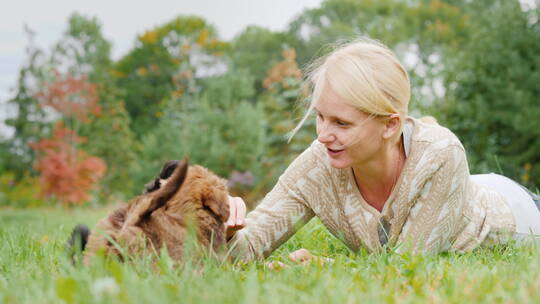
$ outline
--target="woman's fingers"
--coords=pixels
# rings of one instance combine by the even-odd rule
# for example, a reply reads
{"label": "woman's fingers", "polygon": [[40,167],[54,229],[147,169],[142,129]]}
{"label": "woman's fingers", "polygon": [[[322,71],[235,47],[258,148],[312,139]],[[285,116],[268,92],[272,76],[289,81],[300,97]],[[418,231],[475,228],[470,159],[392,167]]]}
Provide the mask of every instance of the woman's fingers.
{"label": "woman's fingers", "polygon": [[[322,266],[328,263],[332,263],[334,260],[330,258],[322,257],[311,254],[307,249],[302,248],[293,252],[289,255],[289,259],[293,262],[299,264],[303,266],[308,266],[313,264],[317,265]],[[288,267],[287,265],[281,262],[277,261],[271,261],[266,264],[267,268],[271,270],[280,270]]]}
{"label": "woman's fingers", "polygon": [[228,227],[234,226],[234,224],[236,221],[236,202],[235,197],[228,196],[229,210],[229,217],[225,224]]}
{"label": "woman's fingers", "polygon": [[313,262],[322,266],[323,265],[327,263],[332,263],[334,260],[330,258],[322,257],[314,255],[313,255],[306,249],[302,248],[293,252],[289,255],[289,259],[294,262],[297,263],[301,264],[305,266],[308,265]]}
{"label": "woman's fingers", "polygon": [[307,250],[303,248],[300,249],[295,251],[290,254],[289,257],[290,260],[297,263],[301,263],[306,261],[310,261],[313,257],[311,253]]}
{"label": "woman's fingers", "polygon": [[237,227],[242,228],[245,224],[246,206],[243,200],[239,197],[230,197],[231,202],[230,205],[232,208],[230,212],[230,221],[228,221],[230,226],[233,227]]}
{"label": "woman's fingers", "polygon": [[226,233],[227,239],[231,238],[237,230],[239,230],[245,227],[246,206],[243,200],[239,197],[233,197],[229,196],[228,198],[229,202],[229,206],[230,212],[228,220],[225,223]]}
{"label": "woman's fingers", "polygon": [[245,226],[246,206],[244,202],[241,198],[237,197],[236,199],[237,203],[236,218],[236,226],[243,227]]}

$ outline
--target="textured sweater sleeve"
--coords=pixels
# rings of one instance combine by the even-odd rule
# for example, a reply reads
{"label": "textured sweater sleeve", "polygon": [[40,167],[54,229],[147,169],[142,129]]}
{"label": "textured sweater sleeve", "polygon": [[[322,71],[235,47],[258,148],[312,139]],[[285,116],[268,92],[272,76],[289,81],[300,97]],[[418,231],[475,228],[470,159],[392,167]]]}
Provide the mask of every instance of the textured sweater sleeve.
{"label": "textured sweater sleeve", "polygon": [[232,256],[245,261],[269,256],[272,252],[288,239],[301,227],[315,215],[307,203],[309,196],[302,186],[306,174],[316,165],[315,158],[310,147],[296,158],[280,177],[276,185],[256,208],[246,216],[246,227],[238,231],[229,242],[230,252]]}
{"label": "textured sweater sleeve", "polygon": [[399,240],[398,251],[410,250],[415,253],[426,252],[439,252],[449,250],[460,229],[459,223],[466,203],[465,194],[469,185],[469,170],[464,149],[461,145],[454,144],[440,150],[432,150],[429,155],[424,157],[424,162],[419,164],[423,172],[418,172],[418,176],[423,176],[424,180],[418,183],[423,186],[417,188],[416,192],[409,197],[416,201],[411,208],[407,219],[403,227]]}

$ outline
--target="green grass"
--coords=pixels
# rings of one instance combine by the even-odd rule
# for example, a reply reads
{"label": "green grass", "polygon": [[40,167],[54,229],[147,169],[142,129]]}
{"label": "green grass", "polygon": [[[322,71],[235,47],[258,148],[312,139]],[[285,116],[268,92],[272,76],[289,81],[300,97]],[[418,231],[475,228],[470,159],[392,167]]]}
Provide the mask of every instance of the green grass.
{"label": "green grass", "polygon": [[[209,259],[199,263],[187,263],[180,267],[173,267],[171,261],[165,256],[160,257],[155,268],[148,259],[139,259],[132,263],[122,263],[112,260],[99,259],[92,267],[72,266],[64,250],[64,244],[75,223],[85,223],[93,227],[97,220],[106,214],[106,209],[78,209],[70,212],[58,209],[9,210],[0,209],[0,303],[74,303],[329,303],[416,303],[420,302],[479,303],[540,303],[540,249],[509,246],[463,254],[443,254],[432,256],[399,255],[392,253],[377,254],[351,253],[338,241],[329,235],[318,221],[312,221],[268,259],[284,261],[290,267],[277,271],[268,270],[264,263],[234,264]],[[334,264],[303,266],[287,262],[288,253],[304,246],[314,253],[336,259]]]}

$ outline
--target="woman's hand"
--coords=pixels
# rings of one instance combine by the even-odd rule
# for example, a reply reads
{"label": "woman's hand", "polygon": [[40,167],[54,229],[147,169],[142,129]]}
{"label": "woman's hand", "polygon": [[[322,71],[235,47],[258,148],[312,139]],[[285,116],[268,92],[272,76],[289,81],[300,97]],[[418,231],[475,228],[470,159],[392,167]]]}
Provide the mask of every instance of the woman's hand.
{"label": "woman's hand", "polygon": [[244,202],[242,198],[238,197],[233,197],[229,196],[228,198],[230,214],[228,219],[225,223],[226,233],[227,240],[233,236],[235,232],[245,227],[246,204]]}
{"label": "woman's hand", "polygon": [[314,258],[314,256],[306,249],[302,248],[300,249],[295,251],[290,254],[289,257],[290,260],[296,263],[303,264],[305,265],[310,263]]}
{"label": "woman's hand", "polygon": [[313,255],[306,249],[302,248],[300,249],[295,251],[289,255],[289,259],[294,262],[304,265],[308,265],[313,262],[321,266],[322,266],[328,263],[333,263],[334,259],[326,257],[316,256],[318,255]]}
{"label": "woman's hand", "polygon": [[[332,263],[335,261],[330,258],[317,256],[310,253],[307,249],[302,248],[289,254],[289,258],[292,262],[306,266],[310,265],[312,262],[322,266],[328,263]],[[287,265],[281,262],[277,261],[272,261],[267,263],[267,267],[271,270],[280,270],[288,267]]]}

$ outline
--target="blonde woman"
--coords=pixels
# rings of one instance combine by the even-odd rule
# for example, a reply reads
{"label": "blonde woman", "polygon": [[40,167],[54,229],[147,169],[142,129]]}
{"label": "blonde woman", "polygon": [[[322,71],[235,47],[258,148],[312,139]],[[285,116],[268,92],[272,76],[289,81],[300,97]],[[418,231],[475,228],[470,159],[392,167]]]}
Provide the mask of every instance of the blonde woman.
{"label": "blonde woman", "polygon": [[309,110],[316,112],[317,138],[284,172],[273,189],[256,208],[245,217],[245,205],[241,198],[230,198],[231,214],[227,225],[235,255],[246,260],[267,256],[295,233],[297,229],[314,216],[318,216],[327,229],[354,251],[364,248],[377,253],[386,246],[395,250],[430,253],[445,251],[465,252],[481,246],[507,241],[509,236],[517,239],[540,233],[540,212],[534,201],[535,197],[515,182],[502,176],[493,174],[475,176],[471,178],[463,145],[451,131],[435,123],[427,123],[408,116],[410,84],[407,72],[389,49],[380,43],[370,40],[360,40],[341,46],[317,62],[309,74],[309,81],[312,85],[312,99]]}

